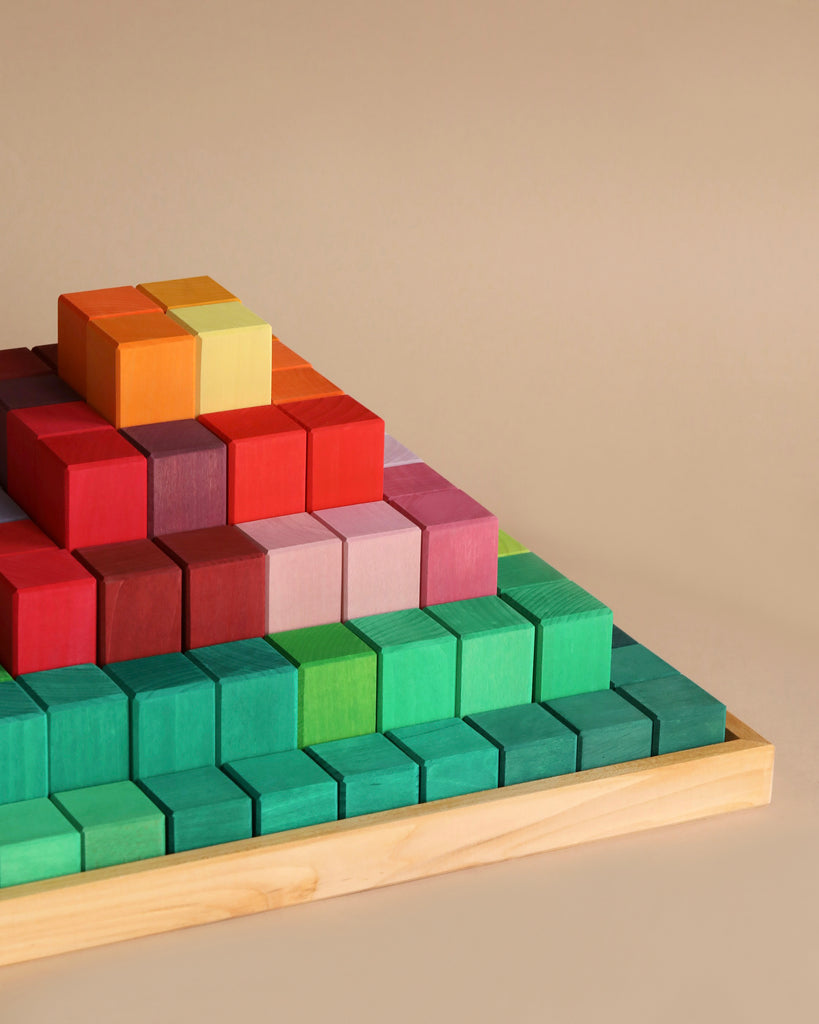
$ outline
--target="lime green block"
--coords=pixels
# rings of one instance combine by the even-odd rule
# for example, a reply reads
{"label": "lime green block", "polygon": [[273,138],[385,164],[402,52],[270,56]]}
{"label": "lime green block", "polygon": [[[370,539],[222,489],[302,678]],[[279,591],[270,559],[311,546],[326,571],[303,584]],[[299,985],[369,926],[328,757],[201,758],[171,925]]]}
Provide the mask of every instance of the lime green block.
{"label": "lime green block", "polygon": [[498,554],[499,558],[511,555],[529,552],[527,548],[501,529],[499,531]]}
{"label": "lime green block", "polygon": [[458,644],[458,665],[455,714],[460,717],[532,700],[535,630],[530,622],[498,597],[488,596],[427,607],[426,611],[456,636]]}
{"label": "lime green block", "polygon": [[420,801],[426,802],[498,787],[499,777],[499,751],[492,742],[458,717],[408,726],[387,732],[387,737],[416,761],[420,769]]}
{"label": "lime green block", "polygon": [[612,685],[619,686],[676,674],[678,670],[641,644],[633,643],[614,648],[612,652],[610,677]]}
{"label": "lime green block", "polygon": [[528,552],[508,556],[498,563],[498,594],[502,596],[516,588],[536,583],[545,583],[565,579],[565,576],[534,553]]}
{"label": "lime green block", "polygon": [[567,696],[546,702],[545,706],[578,734],[578,771],[645,758],[651,756],[652,740],[652,720],[614,690],[609,689]]}
{"label": "lime green block", "polygon": [[663,754],[723,742],[725,738],[726,706],[688,678],[678,673],[662,678],[643,680],[616,687],[616,691],[650,717],[653,723],[652,754]]}
{"label": "lime green block", "polygon": [[48,796],[47,718],[44,711],[20,686],[4,673],[0,681],[0,804],[13,803]]}
{"label": "lime green block", "polygon": [[81,871],[81,840],[79,832],[48,798],[39,798],[0,806],[0,887],[10,886]]}
{"label": "lime green block", "polygon": [[266,639],[298,668],[298,696],[299,716],[298,747],[374,732],[376,728],[377,654],[356,634],[340,622],[269,635]]}
{"label": "lime green block", "polygon": [[610,682],[613,618],[611,610],[576,584],[567,579],[550,583],[533,584],[515,589],[513,593],[506,593],[503,599],[529,619],[536,626],[535,700],[539,701],[578,693],[609,689]]}
{"label": "lime green block", "polygon": [[382,733],[394,728],[451,717],[455,714],[456,694],[457,642],[452,633],[420,609],[410,609],[350,620],[347,625],[375,650],[378,656],[377,695],[377,730]]}
{"label": "lime green block", "polygon": [[577,756],[577,734],[538,703],[529,703],[482,713],[467,718],[467,722],[498,746],[500,754],[500,784],[506,786],[571,773],[576,770]]}

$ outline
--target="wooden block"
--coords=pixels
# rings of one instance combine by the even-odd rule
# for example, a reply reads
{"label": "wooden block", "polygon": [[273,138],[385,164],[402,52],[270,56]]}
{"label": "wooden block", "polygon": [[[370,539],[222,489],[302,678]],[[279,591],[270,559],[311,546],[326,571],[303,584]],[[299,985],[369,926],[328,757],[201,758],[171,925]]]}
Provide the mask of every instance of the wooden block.
{"label": "wooden block", "polygon": [[631,645],[637,642],[628,634],[615,624],[613,627],[612,644],[612,649]]}
{"label": "wooden block", "polygon": [[253,799],[253,835],[264,835],[335,820],[338,818],[338,782],[302,750],[288,750],[230,762],[222,767],[225,773]]}
{"label": "wooden block", "polygon": [[607,690],[610,684],[612,613],[604,604],[569,580],[560,580],[550,583],[538,583],[520,587],[504,595],[503,599],[534,623],[536,630],[535,653],[535,700],[543,700],[596,690]]}
{"label": "wooden block", "polygon": [[117,428],[190,418],[196,414],[197,342],[195,335],[170,317],[159,311],[104,319],[89,323],[87,331],[86,375],[86,396],[89,404]]}
{"label": "wooden block", "polygon": [[168,309],[168,315],[197,336],[198,389],[195,415],[225,410],[271,404],[271,326],[237,301]]}
{"label": "wooden block", "polygon": [[307,368],[312,365],[301,356],[285,345],[274,335],[272,338],[272,369],[273,373],[279,370],[287,370],[303,368]]}
{"label": "wooden block", "polygon": [[5,487],[7,483],[7,460],[8,456],[7,417],[12,410],[32,408],[76,401],[79,396],[58,377],[52,374],[44,374],[37,376],[0,380],[0,483]]}
{"label": "wooden block", "polygon": [[43,531],[27,518],[23,518],[12,521],[0,522],[0,557],[10,554],[19,554],[31,551],[47,549],[56,549],[56,545],[47,536]]}
{"label": "wooden block", "polygon": [[202,424],[192,419],[134,426],[121,432],[147,459],[147,487],[148,491],[147,526],[149,537],[225,525],[227,521],[227,451],[224,443]]}
{"label": "wooden block", "polygon": [[58,300],[58,355],[59,375],[80,395],[84,397],[86,393],[86,339],[88,322],[105,318],[149,312],[155,312],[161,308],[156,303],[133,287],[125,286],[61,295]]}
{"label": "wooden block", "polygon": [[663,754],[723,742],[725,738],[726,718],[726,706],[685,676],[676,673],[663,678],[649,679],[617,686],[615,690],[651,718],[653,725],[652,754]]}
{"label": "wooden block", "polygon": [[239,301],[235,296],[209,276],[199,276],[146,283],[137,285],[138,290],[149,297],[164,310],[171,308]]}
{"label": "wooden block", "polygon": [[74,555],[97,580],[97,660],[99,665],[180,651],[182,636],[182,572],[179,566],[155,545],[145,539],[78,549]]}
{"label": "wooden block", "polygon": [[456,636],[458,648],[456,699],[455,714],[459,717],[522,703],[532,700],[535,633],[533,625],[496,596],[491,596],[432,606],[425,610]]}
{"label": "wooden block", "polygon": [[421,607],[496,594],[498,526],[496,517],[462,491],[453,489],[406,496],[393,502],[394,506],[422,529],[421,580]]}
{"label": "wooden block", "polygon": [[20,506],[8,495],[6,491],[0,488],[0,523],[4,524],[28,519],[26,514]]}
{"label": "wooden block", "polygon": [[421,533],[418,527],[385,502],[372,502],[322,510],[314,516],[336,533],[343,541],[342,620],[389,612],[419,606]]}
{"label": "wooden block", "polygon": [[578,734],[578,771],[631,761],[651,755],[652,733],[652,720],[612,689],[580,693],[547,701],[544,706]]}
{"label": "wooden block", "polygon": [[46,714],[22,687],[3,672],[0,684],[0,804],[14,803],[48,796],[47,722]]}
{"label": "wooden block", "polygon": [[441,720],[408,726],[389,731],[386,735],[417,763],[420,769],[420,802],[427,802],[494,788],[499,785],[499,749],[484,736],[458,717]]}
{"label": "wooden block", "polygon": [[562,775],[576,771],[577,759],[577,734],[560,720],[536,703],[527,703],[468,716],[466,721],[490,740],[498,747],[500,755],[500,785],[507,786]]}
{"label": "wooden block", "polygon": [[252,836],[252,802],[250,797],[225,774],[215,767],[204,767],[140,780],[140,784],[147,794],[166,813],[167,851],[173,853],[239,840]]}
{"label": "wooden block", "polygon": [[676,668],[642,645],[635,643],[618,646],[612,650],[610,677],[612,685],[617,686],[678,674]]}
{"label": "wooden block", "polygon": [[305,511],[306,450],[307,446],[306,431],[275,406],[268,405],[251,408],[223,411],[202,416],[199,421],[227,446],[227,521],[234,524],[277,516],[294,514]]}
{"label": "wooden block", "polygon": [[528,553],[529,549],[513,538],[507,533],[501,529],[499,530],[498,553],[499,558],[512,555],[524,553]]}
{"label": "wooden block", "polygon": [[422,461],[408,464],[384,468],[383,494],[385,500],[393,501],[407,495],[427,493],[436,491],[452,489],[454,485]]}
{"label": "wooden block", "polygon": [[415,463],[419,463],[424,461],[413,452],[390,435],[386,433],[385,437],[384,456],[384,468],[393,467]]}
{"label": "wooden block", "polygon": [[457,640],[451,632],[419,608],[354,619],[346,624],[377,652],[377,706],[376,729],[381,732],[410,725],[452,717],[456,706]]}
{"label": "wooden block", "polygon": [[17,681],[47,714],[49,775],[49,793],[123,780],[129,778],[129,715],[128,700],[120,688],[97,665],[85,664],[47,671],[22,674]]}
{"label": "wooden block", "polygon": [[0,888],[78,872],[81,867],[81,844],[79,832],[50,800],[46,797],[0,806]]}
{"label": "wooden block", "polygon": [[184,655],[175,653],[121,662],[106,666],[105,671],[130,700],[130,730],[131,778],[138,779],[215,764],[216,712],[215,681]]}
{"label": "wooden block", "polygon": [[0,661],[14,676],[94,661],[96,653],[96,584],[94,579],[68,552],[57,549],[44,549],[0,557]]}
{"label": "wooden block", "polygon": [[343,396],[290,403],[283,406],[284,411],[308,430],[306,505],[308,511],[382,500],[384,422],[351,397]]}
{"label": "wooden block", "polygon": [[53,794],[51,800],[79,832],[81,837],[82,870],[91,870],[164,855],[166,851],[165,815],[135,783],[126,780],[93,787],[81,788]]}
{"label": "wooden block", "polygon": [[36,346],[31,349],[32,354],[36,356],[46,364],[51,372],[58,373],[58,343]]}
{"label": "wooden block", "polygon": [[36,353],[24,347],[0,350],[0,380],[39,375],[52,372],[47,363]]}
{"label": "wooden block", "polygon": [[419,766],[406,753],[380,733],[364,735],[316,744],[308,748],[307,752],[339,783],[339,818],[347,818],[419,803]]}
{"label": "wooden block", "polygon": [[499,596],[512,592],[519,587],[537,583],[547,583],[565,579],[565,576],[534,553],[528,552],[506,556],[498,561],[498,571],[497,589]]}
{"label": "wooden block", "polygon": [[299,718],[298,747],[374,732],[376,724],[377,661],[375,652],[341,622],[269,635],[267,639],[299,669]]}
{"label": "wooden block", "polygon": [[262,636],[265,625],[265,553],[263,548],[235,526],[227,525],[213,528],[182,532],[155,538],[155,542],[181,566],[183,573],[183,650]]}
{"label": "wooden block", "polygon": [[266,550],[266,632],[275,633],[341,621],[341,609],[343,549],[341,538],[308,513],[303,513],[239,524],[239,528]]}
{"label": "wooden block", "polygon": [[344,395],[344,391],[309,365],[285,369],[273,369],[271,379],[271,400],[275,405]]}
{"label": "wooden block", "polygon": [[297,746],[298,724],[298,673],[294,666],[279,652],[260,637],[188,651],[186,656],[216,682],[216,763],[221,766],[224,762],[293,749]]}

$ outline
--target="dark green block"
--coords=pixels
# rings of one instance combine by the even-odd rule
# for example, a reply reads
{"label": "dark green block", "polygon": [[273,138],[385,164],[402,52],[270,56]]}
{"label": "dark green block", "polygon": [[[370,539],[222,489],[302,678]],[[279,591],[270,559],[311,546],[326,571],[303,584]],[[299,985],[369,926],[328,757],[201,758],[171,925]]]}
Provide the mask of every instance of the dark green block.
{"label": "dark green block", "polygon": [[657,655],[642,645],[635,643],[614,649],[612,655],[610,676],[612,685],[618,686],[646,680],[659,678],[677,673],[676,669]]}
{"label": "dark green block", "polygon": [[575,772],[577,765],[577,734],[539,704],[529,703],[482,713],[466,718],[467,722],[482,733],[498,747],[500,752],[500,785],[511,785]]}
{"label": "dark green block", "polygon": [[457,640],[452,633],[420,609],[410,609],[350,620],[347,625],[375,650],[378,658],[377,685],[377,714],[376,729],[383,732],[393,728],[450,717],[455,714],[456,696]]}
{"label": "dark green block", "polygon": [[79,832],[48,798],[37,799],[0,806],[0,887],[10,886],[81,871],[81,841]]}
{"label": "dark green block", "polygon": [[611,610],[569,579],[550,583],[533,584],[517,588],[505,594],[503,599],[534,623],[536,628],[534,700],[543,700],[590,691],[608,689],[610,684],[611,648],[613,623]]}
{"label": "dark green block", "polygon": [[612,689],[567,696],[546,702],[545,706],[578,733],[578,770],[582,770],[629,761],[650,756],[652,744],[652,721],[632,704]]}
{"label": "dark green block", "polygon": [[498,594],[502,595],[518,587],[537,583],[552,582],[565,579],[565,576],[534,553],[527,552],[510,555],[499,560],[498,567]]}
{"label": "dark green block", "polygon": [[532,697],[535,631],[531,623],[498,597],[490,596],[431,606],[424,610],[456,635],[458,643],[458,667],[455,714],[461,717],[483,711],[530,701]]}
{"label": "dark green block", "polygon": [[723,742],[725,738],[726,706],[688,678],[679,673],[668,677],[636,682],[617,687],[616,690],[652,719],[653,725],[652,754],[661,754]]}
{"label": "dark green block", "polygon": [[19,802],[48,796],[48,784],[47,717],[45,712],[22,687],[9,677],[0,679],[0,804]]}
{"label": "dark green block", "polygon": [[246,792],[253,798],[253,835],[264,835],[338,819],[338,782],[303,750],[289,750],[235,761],[224,765],[223,770]]}
{"label": "dark green block", "polygon": [[54,794],[50,798],[81,833],[82,853],[82,870],[89,870],[164,855],[166,837],[165,815],[136,784],[128,780],[104,785]]}
{"label": "dark green block", "polygon": [[631,636],[616,625],[614,625],[612,639],[612,648],[618,648],[636,644],[636,642]]}
{"label": "dark green block", "polygon": [[374,732],[376,727],[377,654],[357,635],[340,622],[270,635],[266,639],[298,668],[299,712],[298,747]]}
{"label": "dark green block", "polygon": [[294,666],[279,652],[261,638],[254,638],[187,651],[185,655],[216,681],[216,762],[221,765],[227,761],[293,749],[297,744],[298,710],[298,673]]}
{"label": "dark green block", "polygon": [[219,768],[208,766],[139,780],[140,786],[165,814],[166,820],[167,849],[169,854],[248,838],[252,833],[252,799]]}
{"label": "dark green block", "polygon": [[215,681],[180,652],[108,664],[105,670],[123,689],[131,700],[131,778],[138,779],[212,765],[215,761],[216,720],[215,715]]}
{"label": "dark green block", "polygon": [[129,775],[129,721],[127,696],[97,665],[87,664],[23,675],[18,681],[46,713],[48,724],[49,792],[63,791],[127,779]]}
{"label": "dark green block", "polygon": [[339,818],[346,818],[414,804],[419,802],[419,767],[412,759],[382,734],[373,733],[365,735],[319,744],[306,750],[339,783]]}
{"label": "dark green block", "polygon": [[386,735],[413,759],[420,767],[420,801],[425,802],[498,787],[499,776],[499,750],[487,738],[457,717],[413,725],[389,731]]}

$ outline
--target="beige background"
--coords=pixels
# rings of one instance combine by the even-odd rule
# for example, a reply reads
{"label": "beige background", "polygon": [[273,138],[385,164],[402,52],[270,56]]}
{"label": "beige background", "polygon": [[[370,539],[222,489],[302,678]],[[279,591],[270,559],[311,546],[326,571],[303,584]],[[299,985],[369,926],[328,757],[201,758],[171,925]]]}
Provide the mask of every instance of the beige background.
{"label": "beige background", "polygon": [[613,606],[617,621],[716,694],[779,746],[773,807],[413,884],[0,971],[0,1019],[19,1022],[293,1020],[722,1020],[815,1019],[819,844],[816,664],[819,489],[816,396],[819,365],[819,5],[814,0],[626,2],[338,2],[5,3],[0,37],[2,345],[52,343],[58,292],[209,272],[272,322],[280,337],[387,419],[389,430],[497,512],[506,528]]}

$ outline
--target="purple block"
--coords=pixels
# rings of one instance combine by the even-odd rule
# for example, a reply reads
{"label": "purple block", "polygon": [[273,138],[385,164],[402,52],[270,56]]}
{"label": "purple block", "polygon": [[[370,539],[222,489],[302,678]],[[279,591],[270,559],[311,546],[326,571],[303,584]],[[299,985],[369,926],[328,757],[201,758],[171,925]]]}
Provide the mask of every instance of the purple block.
{"label": "purple block", "polygon": [[28,518],[26,514],[14,500],[9,497],[5,490],[0,489],[0,523],[4,523],[22,520]]}
{"label": "purple block", "polygon": [[455,486],[425,463],[421,462],[401,465],[385,468],[384,473],[383,489],[384,499],[390,501],[408,495],[450,489]]}
{"label": "purple block", "polygon": [[384,458],[384,465],[385,469],[389,467],[402,465],[422,461],[417,455],[390,435],[386,433],[385,437]]}
{"label": "purple block", "polygon": [[12,410],[59,404],[81,400],[80,396],[55,374],[45,373],[32,376],[0,380],[0,482],[4,488],[7,482],[7,439],[6,420],[8,412]]}

